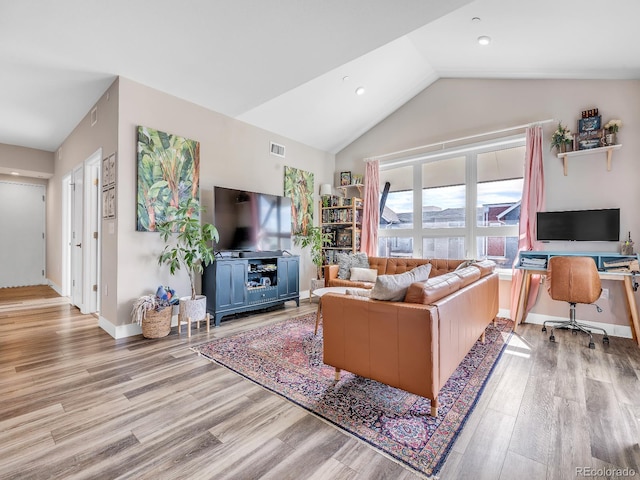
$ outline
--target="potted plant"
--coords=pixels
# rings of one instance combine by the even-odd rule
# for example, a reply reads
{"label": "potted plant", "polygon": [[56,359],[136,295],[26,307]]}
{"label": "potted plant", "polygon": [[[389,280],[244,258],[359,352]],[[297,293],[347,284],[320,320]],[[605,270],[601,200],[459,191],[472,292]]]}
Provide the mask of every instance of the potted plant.
{"label": "potted plant", "polygon": [[170,333],[173,307],[171,301],[167,298],[162,298],[152,294],[140,296],[134,301],[131,313],[132,320],[142,327],[142,333],[145,338],[159,338],[167,336]]}
{"label": "potted plant", "polygon": [[571,145],[573,141],[573,135],[567,126],[563,126],[560,121],[556,130],[553,134],[551,138],[551,148],[556,148],[559,153],[567,151],[567,149],[570,149],[569,145]]}
{"label": "potted plant", "polygon": [[174,232],[176,234],[175,241],[167,244],[158,259],[158,264],[167,264],[172,275],[183,267],[187,271],[190,281],[191,293],[190,297],[182,297],[179,301],[180,308],[179,314],[183,318],[190,318],[195,321],[204,319],[206,315],[206,296],[196,294],[195,284],[196,274],[202,274],[204,268],[215,260],[213,244],[219,240],[218,230],[212,224],[206,223],[201,224],[199,220],[200,214],[204,210],[195,200],[191,199],[182,206],[175,209],[169,220],[159,223],[157,227],[163,241],[167,242]]}
{"label": "potted plant", "polygon": [[309,247],[310,249],[312,263],[316,265],[317,273],[316,279],[322,279],[322,273],[323,259],[322,250],[323,244],[327,244],[331,242],[331,234],[323,232],[321,227],[312,226],[308,226],[306,234],[299,233],[294,236],[294,244],[305,248]]}

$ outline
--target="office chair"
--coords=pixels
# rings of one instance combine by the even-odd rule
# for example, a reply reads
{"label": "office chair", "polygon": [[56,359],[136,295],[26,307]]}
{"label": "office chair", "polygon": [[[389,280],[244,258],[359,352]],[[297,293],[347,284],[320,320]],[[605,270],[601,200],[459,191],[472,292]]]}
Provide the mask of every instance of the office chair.
{"label": "office chair", "polygon": [[[592,304],[601,296],[601,282],[595,262],[592,257],[566,256],[553,256],[549,259],[547,270],[548,291],[552,299],[569,302],[570,306],[569,321],[544,321],[542,329],[543,333],[547,331],[546,324],[556,324],[551,327],[550,341],[555,343],[554,329],[559,328],[571,329],[574,335],[581,331],[589,335],[589,348],[595,348],[591,330],[601,330],[604,334],[603,343],[608,344],[609,340],[607,332],[601,328],[582,323],[576,321],[576,303]],[[603,310],[596,305],[598,312]]]}

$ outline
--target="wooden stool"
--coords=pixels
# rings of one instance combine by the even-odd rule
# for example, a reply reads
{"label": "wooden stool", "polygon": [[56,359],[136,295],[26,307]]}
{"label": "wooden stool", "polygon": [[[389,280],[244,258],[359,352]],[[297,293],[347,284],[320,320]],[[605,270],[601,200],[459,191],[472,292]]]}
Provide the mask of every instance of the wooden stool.
{"label": "wooden stool", "polygon": [[[186,321],[187,327],[187,336],[191,338],[191,318],[188,316]],[[210,331],[210,316],[208,312],[203,320],[206,322],[206,328],[208,334]],[[178,318],[178,333],[181,334],[181,319],[182,317],[179,313]],[[196,326],[199,330],[201,320],[196,320]]]}

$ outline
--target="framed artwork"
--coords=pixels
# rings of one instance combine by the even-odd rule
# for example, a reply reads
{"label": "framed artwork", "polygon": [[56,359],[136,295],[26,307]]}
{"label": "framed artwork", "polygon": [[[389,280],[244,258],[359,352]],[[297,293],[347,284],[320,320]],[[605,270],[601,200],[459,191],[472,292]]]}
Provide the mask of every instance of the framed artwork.
{"label": "framed artwork", "polygon": [[603,129],[594,130],[577,133],[577,145],[579,150],[584,150],[588,149],[597,148],[603,145],[602,142],[605,134]]}
{"label": "framed artwork", "polygon": [[101,175],[103,188],[107,186],[109,181],[110,173],[109,175],[110,162],[108,157],[103,159],[102,164],[102,170]]}
{"label": "framed artwork", "polygon": [[346,186],[351,185],[351,174],[350,170],[345,172],[341,172],[340,175],[340,185],[342,186]]}
{"label": "framed artwork", "polygon": [[[137,231],[157,231],[157,223],[173,219],[177,210],[192,198],[199,207],[199,142],[139,125],[137,132]],[[115,156],[113,169],[115,172]],[[193,215],[198,215],[197,209]]]}
{"label": "framed artwork", "polygon": [[312,172],[308,172],[292,167],[284,166],[284,196],[291,198],[292,208],[292,233],[295,235],[306,235],[308,227],[313,225],[313,210],[314,176]]}
{"label": "framed artwork", "polygon": [[599,130],[601,127],[601,115],[595,116],[578,119],[578,129],[579,133],[587,132],[592,131]]}
{"label": "framed artwork", "polygon": [[102,213],[103,219],[112,219],[116,218],[116,186],[114,185],[103,190],[102,195]]}

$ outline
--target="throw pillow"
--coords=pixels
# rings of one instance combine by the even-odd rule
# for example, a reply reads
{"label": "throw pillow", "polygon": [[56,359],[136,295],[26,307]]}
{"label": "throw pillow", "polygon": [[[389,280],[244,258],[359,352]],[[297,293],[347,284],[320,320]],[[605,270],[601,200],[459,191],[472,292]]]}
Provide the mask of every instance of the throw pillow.
{"label": "throw pillow", "polygon": [[366,253],[349,254],[340,252],[336,254],[336,259],[339,266],[338,275],[338,279],[349,280],[350,278],[350,269],[353,267],[369,268],[368,258]]}
{"label": "throw pillow", "polygon": [[349,295],[363,297],[370,297],[371,291],[371,289],[363,288],[347,288],[346,291],[346,295]]}
{"label": "throw pillow", "polygon": [[459,265],[457,266],[455,270],[460,270],[469,266],[470,266],[477,261],[475,260],[465,260]]}
{"label": "throw pillow", "polygon": [[371,293],[370,298],[379,300],[392,301],[403,301],[408,288],[413,282],[422,282],[428,279],[432,266],[430,263],[416,267],[408,272],[394,275],[381,275],[376,278],[376,282]]}
{"label": "throw pillow", "polygon": [[354,281],[369,282],[375,282],[377,277],[377,269],[373,269],[357,267],[352,267],[350,270],[350,280]]}

